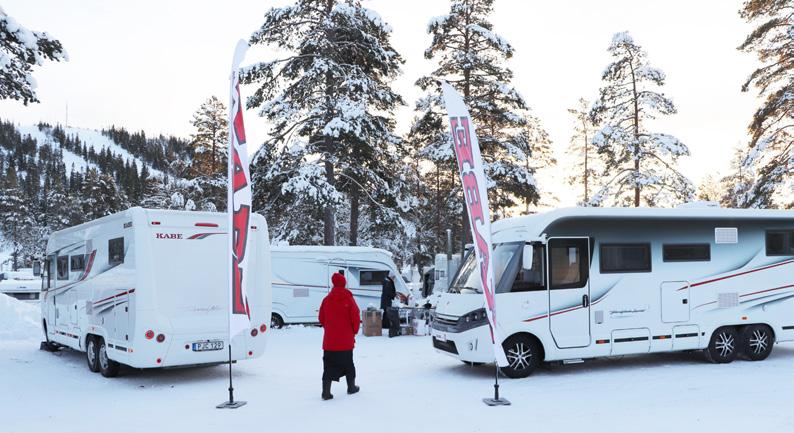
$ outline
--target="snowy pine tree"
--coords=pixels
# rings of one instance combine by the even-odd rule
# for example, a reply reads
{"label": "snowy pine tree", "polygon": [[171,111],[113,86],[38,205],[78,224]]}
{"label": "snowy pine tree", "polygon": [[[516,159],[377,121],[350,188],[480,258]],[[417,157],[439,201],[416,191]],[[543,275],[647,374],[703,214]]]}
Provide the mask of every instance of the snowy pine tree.
{"label": "snowy pine tree", "polygon": [[[536,169],[550,162],[535,159],[550,142],[537,119],[530,115],[527,103],[511,84],[513,73],[504,63],[513,55],[513,47],[493,31],[493,26],[489,19],[493,6],[493,0],[452,0],[449,14],[431,19],[426,30],[432,35],[432,42],[425,52],[425,57],[438,63],[431,75],[418,79],[417,84],[427,94],[416,103],[417,115],[411,128],[409,139],[414,146],[419,146],[418,154],[433,167],[424,177],[433,192],[433,208],[437,241],[447,227],[453,228],[464,244],[469,242],[470,235],[456,168],[440,86],[440,80],[447,81],[462,94],[476,126],[489,186],[489,198],[495,217],[504,216],[508,209],[522,203],[537,203],[541,197],[534,176]],[[535,141],[540,136],[546,140]]]}
{"label": "snowy pine tree", "polygon": [[733,156],[731,160],[729,174],[720,179],[720,183],[723,194],[720,199],[720,202],[723,207],[734,208],[745,208],[753,202],[751,193],[755,177],[754,169],[745,165],[747,152],[741,148],[736,148]]}
{"label": "snowy pine tree", "polygon": [[750,135],[750,151],[744,163],[746,168],[752,168],[756,173],[745,198],[738,204],[743,207],[772,207],[779,206],[794,207],[794,134],[790,131],[794,124],[794,82],[791,77],[794,72],[794,4],[789,0],[746,0],[740,13],[741,17],[757,26],[739,47],[743,52],[755,52],[762,65],[752,73],[742,87],[743,92],[754,86],[765,100],[755,113],[748,128]]}
{"label": "snowy pine tree", "polygon": [[[242,69],[241,82],[260,85],[247,102],[248,108],[259,107],[261,115],[273,125],[270,131],[272,145],[263,146],[253,159],[252,177],[261,181],[285,180],[281,185],[274,185],[280,193],[299,198],[300,202],[284,204],[291,215],[309,205],[323,210],[323,243],[330,246],[336,242],[336,211],[346,201],[350,207],[350,241],[356,243],[360,205],[371,197],[362,197],[362,190],[390,193],[395,189],[393,183],[394,164],[400,162],[401,142],[393,132],[392,110],[403,101],[391,88],[391,81],[399,73],[402,60],[390,44],[390,27],[374,12],[363,7],[356,0],[302,0],[290,6],[272,9],[266,13],[264,25],[251,36],[251,44],[279,48],[285,55]],[[279,159],[278,172],[260,162],[268,159]],[[274,238],[294,238],[293,234],[275,231]],[[315,239],[315,234],[304,234],[296,237]],[[265,151],[278,153],[274,155],[262,156]],[[253,191],[262,191],[258,184]]]}
{"label": "snowy pine tree", "polygon": [[613,59],[602,74],[603,87],[591,111],[592,122],[601,126],[592,141],[604,163],[603,186],[589,201],[594,205],[609,204],[623,206],[639,206],[643,204],[650,206],[669,205],[690,199],[694,191],[692,183],[675,168],[679,157],[689,155],[688,147],[669,134],[650,132],[648,122],[660,115],[669,115],[677,112],[672,100],[655,89],[664,85],[665,73],[659,69],[649,65],[645,51],[633,41],[628,32],[621,32],[614,35],[608,50]]}
{"label": "snowy pine tree", "polygon": [[573,131],[567,153],[573,160],[573,169],[568,178],[570,185],[581,185],[580,203],[586,206],[589,202],[593,186],[597,184],[598,160],[594,147],[591,142],[596,132],[595,127],[592,123],[589,115],[590,109],[590,102],[580,97],[576,107],[568,109],[573,118]]}
{"label": "snowy pine tree", "polygon": [[82,185],[81,194],[83,213],[87,222],[98,218],[118,212],[127,208],[128,204],[124,195],[119,189],[114,179],[110,175],[98,173],[96,169],[92,168],[87,171]]}
{"label": "snowy pine tree", "polygon": [[11,251],[12,269],[16,271],[23,261],[32,256],[36,248],[36,241],[35,232],[36,224],[32,210],[28,202],[23,196],[23,192],[19,184],[19,178],[13,164],[8,166],[0,194],[0,229],[3,235],[0,239],[2,243],[1,247]]}
{"label": "snowy pine tree", "polygon": [[32,67],[42,65],[45,59],[55,61],[68,60],[68,56],[59,41],[51,37],[45,32],[31,31],[22,26],[3,11],[0,6],[0,99],[9,99],[20,100],[26,105],[31,102],[38,102],[35,90],[36,82],[32,75]]}

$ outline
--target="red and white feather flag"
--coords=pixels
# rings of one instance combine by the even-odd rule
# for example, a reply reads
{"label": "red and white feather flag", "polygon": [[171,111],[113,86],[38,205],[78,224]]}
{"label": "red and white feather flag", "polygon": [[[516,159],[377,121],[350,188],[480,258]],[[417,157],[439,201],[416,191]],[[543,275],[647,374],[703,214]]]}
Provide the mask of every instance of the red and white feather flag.
{"label": "red and white feather flag", "polygon": [[445,81],[442,85],[444,99],[449,118],[454,149],[457,159],[458,167],[469,217],[470,227],[486,305],[486,313],[489,321],[495,358],[498,366],[507,366],[507,360],[499,336],[495,292],[493,262],[492,257],[491,222],[484,166],[474,126],[465,103],[459,93]]}

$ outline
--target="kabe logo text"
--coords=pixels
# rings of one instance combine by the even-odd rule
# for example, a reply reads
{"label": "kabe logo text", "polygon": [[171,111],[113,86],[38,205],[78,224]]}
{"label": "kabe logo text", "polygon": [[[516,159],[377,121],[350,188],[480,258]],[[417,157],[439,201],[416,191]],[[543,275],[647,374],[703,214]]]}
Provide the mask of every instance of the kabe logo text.
{"label": "kabe logo text", "polygon": [[183,239],[183,235],[180,233],[156,233],[156,239]]}

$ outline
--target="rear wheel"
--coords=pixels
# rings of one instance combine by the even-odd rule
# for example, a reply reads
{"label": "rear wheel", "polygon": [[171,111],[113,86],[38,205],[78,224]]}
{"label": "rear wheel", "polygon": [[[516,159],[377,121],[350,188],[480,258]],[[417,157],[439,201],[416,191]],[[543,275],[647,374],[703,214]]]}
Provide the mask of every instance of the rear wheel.
{"label": "rear wheel", "polygon": [[542,360],[541,357],[541,348],[538,342],[532,338],[526,335],[513,335],[502,343],[509,366],[501,367],[501,372],[510,378],[523,378],[527,377],[535,370]]}
{"label": "rear wheel", "polygon": [[283,327],[284,326],[284,322],[282,318],[279,314],[273,313],[272,312],[271,319],[271,329],[279,329]]}
{"label": "rear wheel", "polygon": [[710,342],[707,348],[704,352],[708,361],[714,363],[729,363],[736,359],[739,352],[739,335],[735,328],[731,327],[723,327],[715,330],[711,337]]}
{"label": "rear wheel", "polygon": [[772,329],[766,325],[748,325],[742,330],[741,337],[741,349],[743,356],[752,361],[758,361],[766,359],[771,353],[774,342],[774,335]]}
{"label": "rear wheel", "polygon": [[120,369],[120,364],[117,362],[112,360],[108,357],[107,350],[107,346],[103,339],[99,339],[98,346],[98,358],[101,375],[109,378],[117,376]]}
{"label": "rear wheel", "polygon": [[97,343],[97,337],[89,335],[86,339],[86,358],[88,367],[90,371],[95,373],[100,371],[99,358],[99,346]]}

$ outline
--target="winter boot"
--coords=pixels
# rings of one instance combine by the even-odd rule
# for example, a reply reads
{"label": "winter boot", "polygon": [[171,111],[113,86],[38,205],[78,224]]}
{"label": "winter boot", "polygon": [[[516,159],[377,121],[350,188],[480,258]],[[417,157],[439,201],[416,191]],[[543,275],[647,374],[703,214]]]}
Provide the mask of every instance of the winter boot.
{"label": "winter boot", "polygon": [[355,381],[355,376],[347,376],[347,393],[350,394],[354,394],[359,392],[360,388],[359,386],[356,386]]}
{"label": "winter boot", "polygon": [[324,400],[328,400],[333,399],[333,395],[331,393],[331,387],[332,381],[328,380],[323,380],[322,383],[322,399]]}

